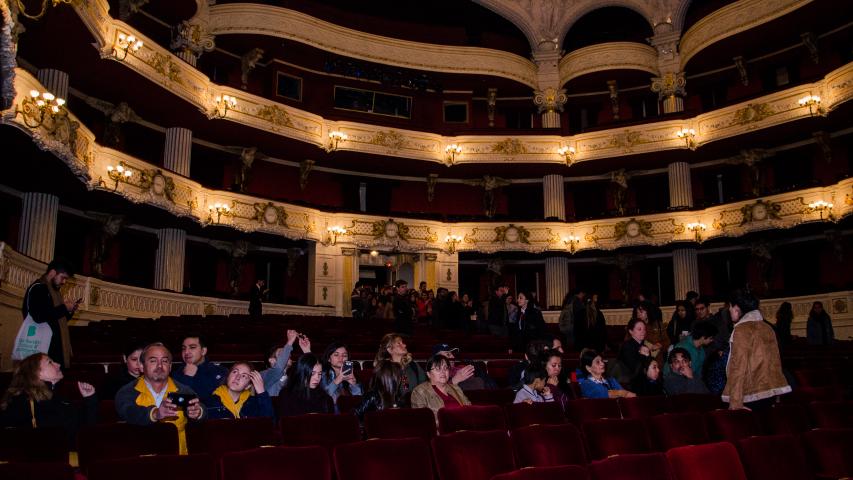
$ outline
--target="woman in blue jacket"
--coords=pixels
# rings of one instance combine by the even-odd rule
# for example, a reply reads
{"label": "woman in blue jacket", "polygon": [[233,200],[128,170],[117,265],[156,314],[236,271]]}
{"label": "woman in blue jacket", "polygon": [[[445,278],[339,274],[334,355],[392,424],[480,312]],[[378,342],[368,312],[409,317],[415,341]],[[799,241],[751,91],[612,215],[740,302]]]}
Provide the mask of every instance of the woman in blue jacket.
{"label": "woman in blue jacket", "polygon": [[273,417],[273,409],[271,400],[264,388],[264,382],[260,374],[247,363],[240,362],[233,365],[227,376],[226,383],[216,388],[211,396],[207,409],[208,419],[233,419],[255,417]]}
{"label": "woman in blue jacket", "polygon": [[581,391],[582,397],[587,398],[602,398],[635,397],[636,395],[630,391],[624,390],[615,378],[605,378],[605,364],[602,358],[596,351],[590,349],[586,349],[581,352],[580,361],[580,371],[583,377],[578,380]]}

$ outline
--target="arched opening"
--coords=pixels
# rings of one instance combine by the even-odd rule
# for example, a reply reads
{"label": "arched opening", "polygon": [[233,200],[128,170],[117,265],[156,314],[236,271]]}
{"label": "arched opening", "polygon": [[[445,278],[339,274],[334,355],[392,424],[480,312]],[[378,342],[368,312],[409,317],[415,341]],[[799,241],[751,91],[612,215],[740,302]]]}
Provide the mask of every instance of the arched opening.
{"label": "arched opening", "polygon": [[569,30],[563,42],[563,50],[567,52],[592,45],[611,42],[638,42],[643,43],[654,34],[651,25],[639,12],[623,7],[606,7],[591,11],[576,21]]}

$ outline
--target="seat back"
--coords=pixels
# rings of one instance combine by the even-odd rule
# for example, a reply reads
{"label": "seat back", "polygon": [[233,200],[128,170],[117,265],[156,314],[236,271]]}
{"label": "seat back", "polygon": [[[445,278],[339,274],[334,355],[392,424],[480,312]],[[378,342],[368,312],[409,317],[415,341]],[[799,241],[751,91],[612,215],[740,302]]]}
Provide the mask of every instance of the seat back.
{"label": "seat back", "polygon": [[75,480],[73,468],[67,462],[24,462],[0,463],[0,478],[8,480]]}
{"label": "seat back", "polygon": [[796,435],[809,430],[811,426],[807,409],[803,405],[794,403],[779,403],[765,410],[761,415],[765,431],[771,434],[789,434]]}
{"label": "seat back", "polygon": [[625,418],[646,418],[667,413],[671,410],[671,405],[668,397],[664,396],[639,396],[630,398],[619,398],[618,402],[622,416]]}
{"label": "seat back", "polygon": [[713,440],[735,442],[740,439],[762,434],[756,415],[752,412],[748,410],[715,410],[707,414],[709,425],[709,432]]}
{"label": "seat back", "polygon": [[665,451],[676,447],[709,443],[710,439],[707,429],[706,420],[703,414],[697,413],[675,413],[655,416],[647,419],[647,424],[655,450]]}
{"label": "seat back", "polygon": [[541,467],[529,467],[503,474],[496,475],[490,480],[539,480],[543,478],[554,479],[588,480],[590,478],[588,470],[584,466],[572,465],[565,465],[561,466]]}
{"label": "seat back", "polygon": [[221,458],[221,480],[269,480],[273,479],[292,480],[330,480],[332,475],[331,470],[331,463],[326,449],[319,446],[308,446],[304,447],[269,447],[226,453]]}
{"label": "seat back", "polygon": [[432,441],[432,448],[439,480],[490,480],[493,476],[515,470],[515,464],[509,437],[504,429],[491,431],[468,431],[436,436]]}
{"label": "seat back", "polygon": [[533,425],[561,424],[566,422],[562,407],[555,402],[529,404],[525,403],[511,404],[506,407],[506,411],[508,422],[508,428],[513,429]]}
{"label": "seat back", "polygon": [[256,418],[230,419],[220,419],[188,424],[186,432],[187,436],[187,448],[190,453],[208,453],[214,456],[218,457],[227,452],[242,450],[277,444],[277,440],[272,419],[264,417]]}
{"label": "seat back", "polygon": [[735,448],[730,442],[720,442],[701,445],[678,447],[668,450],[666,454],[676,480],[706,480],[711,479],[746,480],[746,476]]}
{"label": "seat back", "polygon": [[677,413],[693,412],[698,413],[704,413],[719,409],[726,408],[719,396],[707,394],[681,394],[670,397],[672,412]]}
{"label": "seat back", "polygon": [[438,411],[438,416],[439,432],[442,434],[451,433],[463,430],[506,430],[506,423],[503,411],[500,407],[492,405],[476,406],[472,405],[459,408],[443,408]]}
{"label": "seat back", "polygon": [[282,445],[298,446],[319,445],[329,449],[339,444],[355,442],[361,440],[360,427],[357,417],[353,415],[317,414],[309,414],[300,416],[282,417],[280,421]]}
{"label": "seat back", "polygon": [[814,425],[818,428],[853,428],[853,402],[847,401],[814,401],[809,404],[809,409]]}
{"label": "seat back", "polygon": [[68,436],[65,430],[61,428],[43,427],[37,429],[27,428],[0,428],[0,461],[21,462],[67,462],[69,458]]}
{"label": "seat back", "polygon": [[576,425],[580,426],[584,421],[603,419],[603,418],[614,419],[622,418],[617,399],[579,399],[568,402],[566,406],[566,415],[569,420]]}
{"label": "seat back", "polygon": [[583,422],[583,430],[590,452],[590,457],[595,460],[606,458],[613,455],[647,453],[651,451],[649,436],[643,421],[638,419],[604,419]]}
{"label": "seat back", "polygon": [[350,395],[346,396],[338,396],[336,403],[339,413],[344,414],[350,414],[362,403],[363,399],[363,395]]}
{"label": "seat back", "polygon": [[748,478],[753,479],[773,478],[775,480],[806,480],[814,478],[808,467],[805,455],[799,441],[792,435],[775,435],[745,438],[738,441],[737,446],[744,469]]}
{"label": "seat back", "polygon": [[154,478],[161,480],[185,480],[190,478],[194,480],[216,480],[217,473],[215,460],[209,454],[195,454],[191,455],[159,455],[117,459],[94,462],[89,466],[87,480],[150,480]]}
{"label": "seat back", "polygon": [[598,480],[672,480],[673,476],[670,466],[665,455],[661,453],[650,453],[648,454],[632,454],[618,455],[605,459],[592,462],[588,467],[593,479]]}
{"label": "seat back", "polygon": [[391,439],[377,439],[337,446],[334,450],[334,462],[338,480],[367,480],[398,477],[404,471],[406,480],[433,480],[432,458],[428,441],[422,438],[395,438]]}
{"label": "seat back", "polygon": [[819,476],[836,478],[853,477],[853,455],[849,452],[853,452],[853,429],[815,429],[802,434],[807,459],[812,466],[812,471],[816,472]]}
{"label": "seat back", "polygon": [[492,360],[487,363],[488,374],[495,382],[500,387],[507,387],[517,382],[517,379],[509,379],[509,373],[511,369],[519,363],[519,360],[511,359],[503,359],[499,360]]}
{"label": "seat back", "polygon": [[511,388],[503,388],[501,389],[469,390],[465,391],[466,397],[470,400],[473,405],[495,405],[502,406],[512,404],[516,394]]}
{"label": "seat back", "polygon": [[141,455],[178,455],[178,430],[170,423],[156,423],[149,425],[131,425],[127,423],[114,423],[110,424],[85,426],[77,433],[77,454],[80,466],[84,471],[94,462],[124,458],[137,457]]}
{"label": "seat back", "polygon": [[418,437],[428,441],[436,435],[436,421],[435,416],[429,408],[415,408],[413,409],[388,409],[380,411],[366,413],[364,422],[367,439],[376,438],[385,439]]}
{"label": "seat back", "polygon": [[583,438],[579,429],[570,423],[560,425],[537,425],[518,428],[513,430],[511,434],[511,441],[519,467],[540,467],[562,465],[586,465],[588,461],[588,456]]}

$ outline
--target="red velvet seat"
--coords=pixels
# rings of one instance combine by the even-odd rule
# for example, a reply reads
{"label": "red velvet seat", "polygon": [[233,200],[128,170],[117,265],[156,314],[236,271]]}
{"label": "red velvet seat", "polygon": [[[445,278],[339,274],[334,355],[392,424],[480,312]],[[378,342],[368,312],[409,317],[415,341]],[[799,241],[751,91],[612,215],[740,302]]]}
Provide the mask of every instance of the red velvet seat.
{"label": "red velvet seat", "polygon": [[622,416],[625,418],[646,418],[667,413],[671,410],[671,406],[669,397],[663,396],[648,396],[642,397],[641,396],[630,398],[619,398],[618,402]]}
{"label": "red velvet seat", "polygon": [[501,360],[492,360],[487,363],[487,368],[488,374],[495,382],[500,387],[506,387],[511,386],[517,382],[508,378],[510,369],[519,363],[519,360],[513,359],[503,359]]}
{"label": "red velvet seat", "polygon": [[676,414],[667,414],[655,416],[647,419],[647,424],[653,444],[656,450],[663,451],[676,447],[709,443],[710,439],[707,429],[705,416],[698,413],[680,413]]}
{"label": "red velvet seat", "polygon": [[358,407],[362,402],[363,398],[362,395],[351,395],[347,396],[339,396],[336,402],[338,409],[339,413],[344,414],[351,414],[357,406]]}
{"label": "red velvet seat", "polygon": [[98,404],[97,421],[100,424],[109,424],[121,421],[116,410],[114,400],[99,400]]}
{"label": "red velvet seat", "polygon": [[839,384],[837,376],[834,370],[826,368],[809,368],[805,369],[797,369],[792,372],[798,384],[802,387],[825,387]]}
{"label": "red velvet seat", "polygon": [[622,417],[617,399],[581,399],[570,401],[566,406],[566,415],[573,424],[580,425],[586,421],[606,418],[611,419],[618,419]]}
{"label": "red velvet seat", "polygon": [[428,441],[422,438],[396,438],[392,439],[378,439],[336,446],[334,450],[334,462],[338,480],[364,480],[396,478],[404,474],[406,480],[433,480],[432,458]]}
{"label": "red velvet seat", "polygon": [[635,454],[652,452],[648,433],[643,421],[638,419],[604,419],[583,422],[583,431],[586,438],[590,453],[590,458],[596,460],[619,454]]}
{"label": "red velvet seat", "polygon": [[701,445],[678,447],[667,451],[666,456],[669,462],[676,480],[715,480],[719,479],[734,480],[746,480],[746,476],[735,448],[731,443],[724,442]]}
{"label": "red velvet seat", "polygon": [[436,436],[432,441],[432,448],[439,480],[489,480],[495,475],[512,471],[516,468],[509,437],[504,429],[491,431],[468,431]]}
{"label": "red velvet seat", "polygon": [[796,387],[792,392],[781,397],[783,403],[797,403],[805,405],[813,401],[843,401],[844,392],[841,386],[833,385],[834,386],[812,387]]}
{"label": "red velvet seat", "polygon": [[519,428],[512,431],[511,441],[520,467],[538,467],[562,465],[586,465],[588,460],[585,443],[580,431],[574,425],[568,424],[561,425],[537,425]]}
{"label": "red velvet seat", "polygon": [[589,473],[585,467],[574,465],[565,465],[561,466],[541,467],[527,467],[508,473],[493,476],[491,480],[540,480],[544,478],[551,480],[587,480],[590,478]]}
{"label": "red velvet seat", "polygon": [[510,429],[518,428],[532,425],[561,424],[566,422],[562,407],[556,402],[541,403],[529,404],[525,403],[511,404],[506,407],[507,418]]}
{"label": "red velvet seat", "polygon": [[443,408],[438,411],[439,434],[445,434],[465,430],[506,430],[507,428],[503,411],[500,407],[492,405],[478,406],[471,406],[451,409]]}
{"label": "red velvet seat", "polygon": [[357,417],[353,415],[314,414],[300,416],[282,417],[280,421],[282,445],[298,446],[319,445],[329,449],[339,444],[361,441],[360,425]]}
{"label": "red velvet seat", "polygon": [[390,409],[367,413],[364,420],[366,434],[368,439],[375,438],[385,439],[418,437],[428,441],[436,435],[436,421],[435,416],[429,408],[416,408],[414,409]]}
{"label": "red velvet seat", "polygon": [[236,451],[277,444],[278,440],[275,433],[273,420],[269,418],[258,418],[232,419],[219,419],[187,424],[187,448],[190,453],[208,453],[217,457],[227,452]]}
{"label": "red velvet seat", "polygon": [[162,480],[217,480],[216,464],[213,458],[206,454],[192,455],[158,455],[110,460],[95,462],[89,466],[87,480],[149,480],[153,479]]}
{"label": "red velvet seat", "polygon": [[650,453],[648,454],[634,454],[618,455],[602,460],[592,462],[588,468],[594,480],[673,480],[672,471],[665,455],[661,453]]}
{"label": "red velvet seat", "polygon": [[848,401],[836,402],[817,401],[809,403],[809,408],[814,424],[817,428],[853,428],[853,402]]}
{"label": "red velvet seat", "polygon": [[802,404],[788,403],[778,403],[761,413],[761,417],[764,426],[764,430],[770,434],[799,434],[809,430],[811,426],[807,409]]}
{"label": "red velvet seat", "polygon": [[670,397],[670,401],[672,406],[672,412],[677,413],[682,413],[691,412],[702,413],[724,408],[725,406],[720,397],[716,395],[704,394],[682,394]]}
{"label": "red velvet seat", "polygon": [[805,455],[797,438],[791,435],[776,435],[741,439],[736,443],[747,478],[754,480],[770,479],[779,480],[807,480],[813,478],[806,461]]}
{"label": "red velvet seat", "polygon": [[836,478],[853,477],[853,429],[816,429],[804,433],[802,436],[807,458],[812,467],[812,471],[820,476]]}
{"label": "red velvet seat", "polygon": [[740,439],[762,434],[757,417],[750,410],[715,410],[707,414],[710,435],[713,440],[735,442]]}
{"label": "red velvet seat", "polygon": [[52,462],[36,463],[32,462],[20,463],[0,463],[0,478],[7,480],[75,480],[73,468],[67,462]]}
{"label": "red velvet seat", "polygon": [[500,389],[472,390],[464,392],[473,405],[495,405],[502,406],[512,404],[516,394],[512,389],[506,388]]}
{"label": "red velvet seat", "polygon": [[34,429],[30,428],[0,428],[0,461],[29,462],[67,462],[69,458],[68,436],[63,428],[43,428]]}
{"label": "red velvet seat", "polygon": [[221,480],[270,480],[274,479],[289,480],[330,480],[332,475],[329,456],[325,448],[317,446],[305,447],[269,447],[226,453],[221,457]]}
{"label": "red velvet seat", "polygon": [[96,425],[83,427],[78,433],[78,457],[80,467],[85,470],[94,462],[156,454],[173,455],[178,454],[178,434],[174,425],[167,423],[158,423],[146,426],[134,425],[123,423]]}

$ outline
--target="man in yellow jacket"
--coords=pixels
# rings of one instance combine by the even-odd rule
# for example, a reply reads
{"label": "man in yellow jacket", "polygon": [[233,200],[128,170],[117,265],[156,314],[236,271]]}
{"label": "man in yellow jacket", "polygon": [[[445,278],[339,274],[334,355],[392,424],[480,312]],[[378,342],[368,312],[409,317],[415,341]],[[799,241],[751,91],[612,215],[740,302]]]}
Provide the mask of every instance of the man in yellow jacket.
{"label": "man in yellow jacket", "polygon": [[[139,379],[126,385],[119,390],[114,400],[119,417],[131,424],[148,425],[159,422],[173,423],[178,430],[179,448],[182,455],[187,454],[185,429],[188,421],[202,420],[205,416],[205,410],[192,389],[175,381],[170,377],[172,356],[168,349],[161,342],[146,346],[142,353],[143,374]],[[195,397],[184,407],[178,406],[169,398],[171,394],[181,394]]]}

